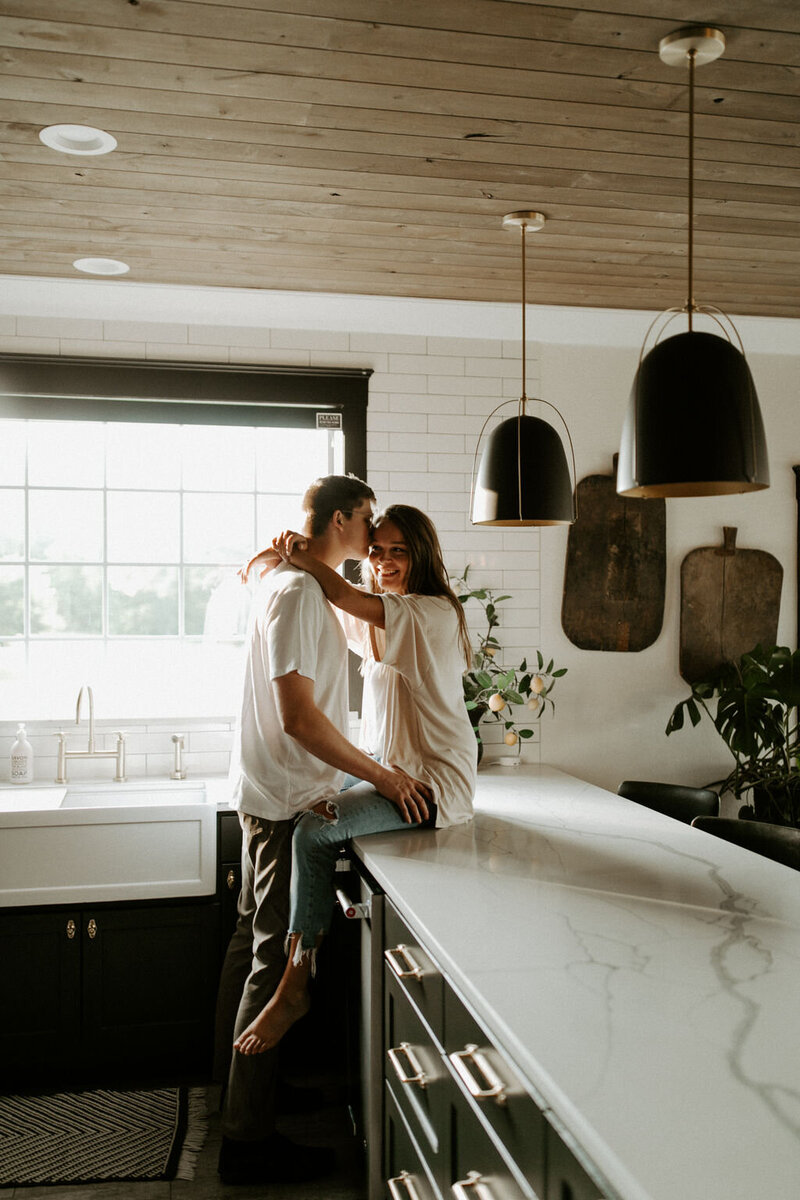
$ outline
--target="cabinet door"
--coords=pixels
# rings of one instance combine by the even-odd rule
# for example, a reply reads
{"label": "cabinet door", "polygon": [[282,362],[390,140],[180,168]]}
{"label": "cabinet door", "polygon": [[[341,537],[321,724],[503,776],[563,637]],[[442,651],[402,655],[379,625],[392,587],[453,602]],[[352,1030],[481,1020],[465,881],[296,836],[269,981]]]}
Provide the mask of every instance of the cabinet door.
{"label": "cabinet door", "polygon": [[545,1200],[540,1194],[536,1193],[527,1181],[523,1182],[479,1121],[453,1082],[450,1088],[450,1103],[451,1171],[450,1194],[457,1200],[471,1200],[478,1197],[482,1200]]}
{"label": "cabinet door", "polygon": [[0,1085],[6,1089],[31,1080],[64,1072],[77,1058],[76,1044],[79,1030],[81,948],[79,912],[65,911],[20,914],[11,910],[0,916]]}
{"label": "cabinet door", "polygon": [[382,1194],[392,1200],[438,1200],[439,1193],[432,1182],[423,1164],[423,1157],[397,1105],[391,1090],[386,1089],[385,1129],[385,1182]]}
{"label": "cabinet door", "polygon": [[599,1184],[594,1181],[556,1131],[548,1125],[547,1130],[547,1183],[546,1200],[603,1200],[603,1193]]}
{"label": "cabinet door", "polygon": [[103,1071],[119,1070],[148,1077],[188,1070],[201,1075],[208,1070],[218,965],[219,905],[169,905],[120,910],[82,910],[82,930],[84,966],[83,1007],[84,1048],[87,1061]]}

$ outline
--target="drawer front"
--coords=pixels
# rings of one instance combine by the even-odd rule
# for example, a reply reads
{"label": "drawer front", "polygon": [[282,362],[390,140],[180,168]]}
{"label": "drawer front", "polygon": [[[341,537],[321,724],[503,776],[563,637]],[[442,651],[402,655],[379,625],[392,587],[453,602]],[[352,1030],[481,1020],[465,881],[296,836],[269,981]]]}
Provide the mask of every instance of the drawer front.
{"label": "drawer front", "polygon": [[543,1195],[537,1193],[519,1179],[492,1140],[456,1086],[452,1083],[450,1101],[451,1141],[452,1151],[450,1188],[444,1192],[450,1200],[544,1200]]}
{"label": "drawer front", "polygon": [[384,1194],[387,1200],[438,1200],[439,1193],[435,1188],[423,1164],[423,1157],[401,1113],[390,1087],[387,1086],[385,1097],[385,1144],[386,1148],[385,1171],[386,1177]]}
{"label": "drawer front", "polygon": [[600,1185],[593,1180],[558,1133],[548,1123],[546,1132],[548,1164],[547,1188],[545,1200],[604,1200],[604,1195]]}
{"label": "drawer front", "polygon": [[385,1078],[423,1155],[437,1180],[444,1170],[448,1144],[445,1095],[449,1077],[440,1048],[408,1000],[398,981],[390,976],[387,969],[385,992],[385,1049],[383,1062]]}
{"label": "drawer front", "polygon": [[450,1070],[468,1108],[474,1112],[479,1120],[489,1126],[503,1145],[536,1196],[543,1197],[545,1189],[546,1122],[542,1113],[506,1060],[496,1049],[480,1026],[453,990],[445,984],[445,1047]]}
{"label": "drawer front", "polygon": [[385,915],[384,955],[389,976],[393,976],[419,1010],[436,1036],[441,1039],[442,1035],[443,1001],[443,980],[440,972],[391,903],[387,899]]}

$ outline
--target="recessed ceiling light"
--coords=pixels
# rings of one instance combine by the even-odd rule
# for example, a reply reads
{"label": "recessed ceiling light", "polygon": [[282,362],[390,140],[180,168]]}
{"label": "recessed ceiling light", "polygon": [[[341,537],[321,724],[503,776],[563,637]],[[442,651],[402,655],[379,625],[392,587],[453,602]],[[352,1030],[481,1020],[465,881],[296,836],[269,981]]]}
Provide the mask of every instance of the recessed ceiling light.
{"label": "recessed ceiling light", "polygon": [[88,257],[73,261],[72,265],[78,270],[89,274],[106,275],[121,275],[126,273],[130,270],[129,265],[119,260],[97,257]]}
{"label": "recessed ceiling light", "polygon": [[39,132],[39,138],[46,145],[60,152],[81,155],[102,155],[114,150],[117,145],[116,139],[110,134],[100,129],[84,125],[60,124],[46,127]]}

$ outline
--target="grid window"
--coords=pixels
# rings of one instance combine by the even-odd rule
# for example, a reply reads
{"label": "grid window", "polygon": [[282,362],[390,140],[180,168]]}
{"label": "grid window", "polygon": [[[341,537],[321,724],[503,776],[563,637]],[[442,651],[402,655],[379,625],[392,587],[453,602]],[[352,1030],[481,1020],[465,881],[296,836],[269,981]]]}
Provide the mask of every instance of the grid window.
{"label": "grid window", "polygon": [[240,685],[240,661],[251,595],[237,579],[236,568],[281,529],[301,526],[301,493],[315,476],[344,470],[343,432],[305,428],[26,419],[1,421],[4,451],[0,472],[0,718],[5,719],[59,717],[73,705],[78,686],[88,679],[109,715],[220,715],[234,711]]}

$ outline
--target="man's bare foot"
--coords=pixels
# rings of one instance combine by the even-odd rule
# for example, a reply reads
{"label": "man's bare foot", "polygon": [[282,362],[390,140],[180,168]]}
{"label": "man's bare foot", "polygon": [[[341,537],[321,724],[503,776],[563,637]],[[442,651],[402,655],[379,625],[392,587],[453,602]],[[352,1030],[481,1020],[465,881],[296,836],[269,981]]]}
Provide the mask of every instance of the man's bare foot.
{"label": "man's bare foot", "polygon": [[234,1049],[245,1055],[253,1055],[262,1053],[278,1044],[284,1035],[293,1024],[307,1013],[310,1007],[310,998],[306,991],[295,1000],[275,995],[255,1019],[234,1042]]}

